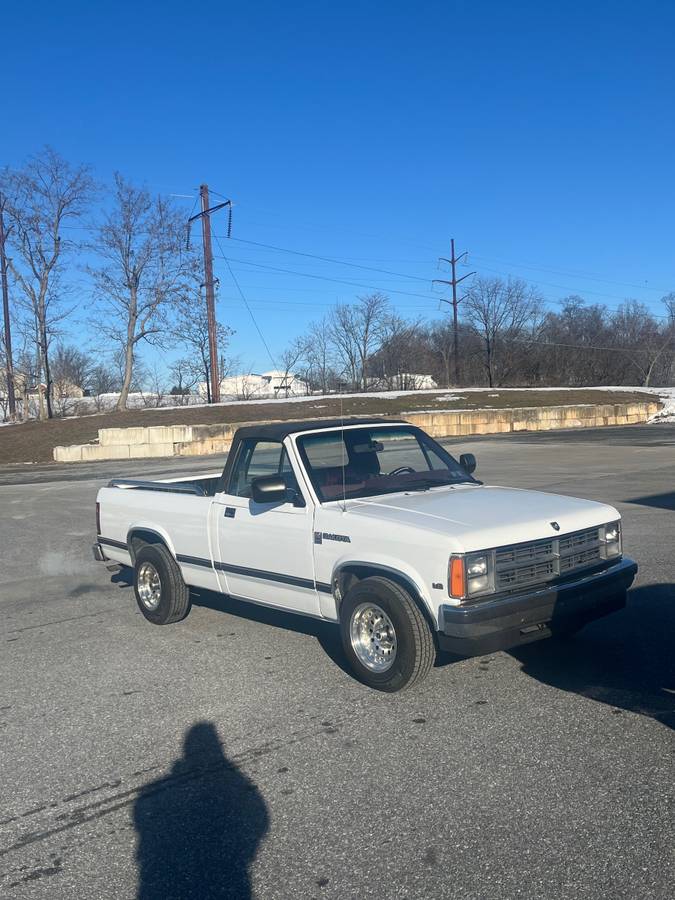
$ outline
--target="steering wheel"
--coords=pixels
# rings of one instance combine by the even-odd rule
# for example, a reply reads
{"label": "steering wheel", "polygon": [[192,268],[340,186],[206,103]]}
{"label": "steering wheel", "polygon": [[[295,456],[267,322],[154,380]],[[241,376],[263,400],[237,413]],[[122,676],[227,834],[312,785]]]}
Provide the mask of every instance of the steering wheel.
{"label": "steering wheel", "polygon": [[415,474],[415,470],[410,466],[405,465],[397,468],[388,473],[389,476],[393,476],[401,474]]}

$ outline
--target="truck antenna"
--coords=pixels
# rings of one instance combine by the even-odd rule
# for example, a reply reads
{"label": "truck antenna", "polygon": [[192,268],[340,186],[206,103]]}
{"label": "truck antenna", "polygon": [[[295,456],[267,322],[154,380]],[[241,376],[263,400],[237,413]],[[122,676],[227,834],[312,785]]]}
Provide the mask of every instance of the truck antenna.
{"label": "truck antenna", "polygon": [[343,499],[343,506],[342,511],[346,514],[346,475],[345,471],[346,463],[346,446],[344,438],[344,426],[343,403],[343,398],[341,395],[340,400],[340,409],[341,431],[342,455],[342,477]]}

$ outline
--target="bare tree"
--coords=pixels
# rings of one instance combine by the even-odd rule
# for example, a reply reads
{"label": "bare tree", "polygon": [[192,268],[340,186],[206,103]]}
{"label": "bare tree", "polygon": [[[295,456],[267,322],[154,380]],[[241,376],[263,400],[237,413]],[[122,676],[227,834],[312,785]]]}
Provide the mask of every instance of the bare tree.
{"label": "bare tree", "polygon": [[76,411],[78,397],[83,396],[89,389],[89,378],[92,367],[90,357],[83,351],[74,346],[57,343],[53,352],[50,365],[51,369],[53,388],[53,399],[54,407],[58,415],[63,416]]}
{"label": "bare tree", "polygon": [[[195,377],[192,384],[201,379],[206,383],[207,403],[211,404],[210,361],[208,321],[205,301],[193,279],[187,291],[181,295],[176,306],[176,317],[173,332],[178,341],[190,351],[191,355],[186,359]],[[218,322],[216,322],[216,337],[220,363],[219,368],[221,380],[230,367],[224,355],[234,330]]]}
{"label": "bare tree", "polygon": [[180,406],[189,403],[189,396],[202,374],[200,370],[195,368],[194,359],[187,357],[183,357],[178,359],[171,364],[169,371],[173,384],[170,394],[176,398]]}
{"label": "bare tree", "polygon": [[121,378],[117,372],[111,367],[105,363],[101,362],[91,368],[89,375],[88,381],[91,394],[94,399],[94,404],[97,410],[102,410],[104,405],[103,395],[115,393],[119,392],[121,385]]}
{"label": "bare tree", "polygon": [[303,356],[304,348],[304,341],[300,338],[296,338],[289,344],[279,357],[279,363],[281,364],[283,375],[279,393],[283,393],[285,397],[289,396],[290,391],[295,374],[293,371]]}
{"label": "bare tree", "polygon": [[537,292],[520,279],[503,280],[499,278],[478,278],[468,290],[464,302],[464,310],[471,327],[483,342],[484,366],[489,387],[503,381],[507,374],[506,364],[509,351],[509,343],[516,344],[526,338],[536,324],[541,306],[541,298]]}
{"label": "bare tree", "polygon": [[325,394],[338,379],[335,371],[334,348],[329,321],[325,317],[319,321],[311,324],[307,333],[300,338],[302,351],[299,361],[303,377],[307,384],[319,390]]}
{"label": "bare tree", "polygon": [[144,407],[149,408],[160,408],[163,404],[164,399],[166,392],[164,373],[161,367],[155,362],[149,369],[145,382],[146,390],[141,392],[141,397]]}
{"label": "bare tree", "polygon": [[369,358],[376,350],[381,343],[383,323],[389,312],[389,300],[384,294],[377,292],[370,295],[357,298],[357,302],[351,305],[339,304],[333,310],[330,327],[332,339],[346,371],[354,387],[366,391],[368,386],[367,373],[367,363]]}
{"label": "bare tree", "polygon": [[422,336],[422,326],[420,320],[407,320],[394,312],[383,316],[379,332],[380,348],[371,355],[368,364],[368,371],[371,376],[381,381],[382,385],[388,389],[409,390],[418,388],[419,376],[427,366],[427,345]]}
{"label": "bare tree", "polygon": [[626,356],[633,367],[639,374],[643,386],[650,387],[656,366],[672,354],[673,344],[673,330],[669,323],[660,326],[644,304],[633,300],[626,301],[612,317],[612,339]]}
{"label": "bare tree", "polygon": [[56,344],[52,357],[51,366],[53,381],[55,385],[60,382],[69,384],[85,391],[89,389],[89,380],[92,367],[91,357],[84,351],[72,345],[66,345],[61,342]]}
{"label": "bare tree", "polygon": [[8,209],[13,228],[12,240],[19,257],[12,264],[12,270],[32,317],[38,380],[44,379],[46,390],[40,393],[40,415],[44,418],[45,410],[42,397],[46,398],[46,416],[52,417],[53,383],[50,368],[49,350],[59,322],[71,311],[63,306],[63,292],[59,280],[63,270],[64,257],[76,246],[75,242],[62,236],[62,229],[83,217],[93,196],[95,187],[88,167],[83,165],[73,166],[51,148],[47,146],[40,154],[30,159],[21,170],[9,176],[14,195]]}
{"label": "bare tree", "polygon": [[115,177],[114,206],[99,229],[97,242],[93,248],[104,262],[101,266],[89,270],[95,281],[98,303],[103,315],[99,327],[123,349],[124,369],[120,396],[116,408],[125,409],[132,382],[137,349],[141,342],[160,344],[162,334],[167,332],[169,309],[186,289],[186,279],[194,260],[181,253],[185,229],[183,217],[167,200],[160,197],[153,198],[146,189],[135,187],[118,173]]}

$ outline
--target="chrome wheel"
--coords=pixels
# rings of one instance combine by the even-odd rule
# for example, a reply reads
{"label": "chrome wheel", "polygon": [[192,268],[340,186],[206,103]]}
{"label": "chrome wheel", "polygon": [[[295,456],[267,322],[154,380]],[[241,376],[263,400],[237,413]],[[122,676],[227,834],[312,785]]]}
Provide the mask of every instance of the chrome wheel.
{"label": "chrome wheel", "polygon": [[370,670],[379,673],[386,672],[392,665],[395,659],[397,646],[395,630],[391,621],[383,609],[373,603],[363,603],[355,608],[350,621],[350,633],[351,645],[359,661]]}
{"label": "chrome wheel", "polygon": [[143,562],[138,571],[137,580],[137,589],[139,598],[145,608],[151,611],[156,610],[160,603],[162,586],[159,575],[155,567],[149,562]]}

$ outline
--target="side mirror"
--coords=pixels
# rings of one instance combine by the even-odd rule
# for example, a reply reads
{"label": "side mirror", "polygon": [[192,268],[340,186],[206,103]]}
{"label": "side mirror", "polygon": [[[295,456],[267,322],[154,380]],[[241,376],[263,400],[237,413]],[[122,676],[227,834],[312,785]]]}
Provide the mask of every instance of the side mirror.
{"label": "side mirror", "polygon": [[465,470],[468,474],[472,474],[475,470],[477,465],[475,456],[471,453],[465,453],[460,456],[459,463]]}
{"label": "side mirror", "polygon": [[267,476],[261,476],[254,479],[251,484],[251,489],[252,499],[257,503],[282,503],[287,501],[287,487],[284,479],[276,475],[271,475]]}
{"label": "side mirror", "polygon": [[253,502],[264,504],[291,502],[295,507],[304,507],[305,503],[300,493],[294,489],[288,487],[284,479],[278,475],[270,475],[268,476],[261,476],[254,479],[251,484],[251,491]]}

